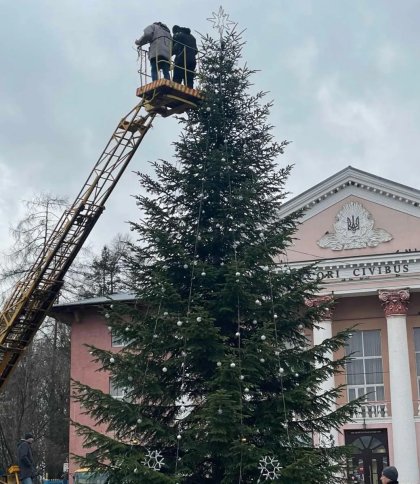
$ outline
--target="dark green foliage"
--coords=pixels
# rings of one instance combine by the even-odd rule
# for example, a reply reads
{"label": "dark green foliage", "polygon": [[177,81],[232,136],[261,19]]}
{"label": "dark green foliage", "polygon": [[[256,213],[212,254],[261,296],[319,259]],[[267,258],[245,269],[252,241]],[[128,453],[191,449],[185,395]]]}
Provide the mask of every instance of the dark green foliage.
{"label": "dark green foliage", "polygon": [[102,248],[100,256],[93,257],[92,262],[85,267],[83,279],[78,292],[80,299],[100,296],[107,296],[119,292],[123,289],[127,288],[127,282],[124,277],[124,261],[127,251],[128,239],[120,235],[109,245]]}
{"label": "dark green foliage", "polygon": [[[268,119],[270,104],[263,104],[264,93],[250,94],[252,70],[240,65],[241,36],[234,30],[227,32],[222,42],[205,37],[202,47],[202,87],[206,101],[181,121],[184,127],[180,140],[175,143],[175,163],[163,161],[154,164],[157,177],[139,176],[149,195],[137,197],[139,207],[144,211],[144,221],[132,225],[139,242],[133,245],[129,265],[142,308],[116,305],[109,311],[109,322],[116,334],[127,342],[125,349],[115,357],[103,350],[92,348],[93,355],[127,393],[123,402],[76,383],[76,389],[86,411],[108,427],[111,436],[103,436],[89,428],[77,426],[87,444],[99,448],[94,459],[83,462],[93,468],[108,468],[110,482],[185,483],[253,483],[265,479],[259,467],[265,457],[276,459],[280,468],[276,481],[285,483],[334,482],[343,452],[338,448],[316,448],[313,444],[314,432],[326,433],[348,421],[354,408],[353,404],[330,413],[329,408],[341,392],[340,388],[322,394],[319,383],[342,370],[343,361],[331,362],[326,354],[343,346],[347,336],[344,332],[314,348],[309,347],[305,333],[322,319],[323,307],[307,308],[304,302],[320,290],[310,268],[282,271],[275,262],[292,242],[300,213],[280,220],[278,210],[285,196],[284,185],[291,167],[279,169],[276,163],[287,142],[278,143],[273,139]],[[142,464],[148,451],[159,451],[165,460],[159,473]]]}

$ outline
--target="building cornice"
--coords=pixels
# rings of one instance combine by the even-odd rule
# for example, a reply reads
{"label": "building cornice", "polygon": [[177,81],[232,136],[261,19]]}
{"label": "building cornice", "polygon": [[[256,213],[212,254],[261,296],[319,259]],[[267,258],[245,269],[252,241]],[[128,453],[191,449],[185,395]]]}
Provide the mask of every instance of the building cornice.
{"label": "building cornice", "polygon": [[412,292],[420,292],[420,251],[415,252],[397,253],[332,259],[328,260],[285,263],[281,263],[277,266],[279,271],[286,271],[292,269],[298,269],[313,264],[313,274],[320,282],[323,294],[333,294],[339,296],[372,295],[381,289],[391,290],[401,288],[401,286],[409,286]]}

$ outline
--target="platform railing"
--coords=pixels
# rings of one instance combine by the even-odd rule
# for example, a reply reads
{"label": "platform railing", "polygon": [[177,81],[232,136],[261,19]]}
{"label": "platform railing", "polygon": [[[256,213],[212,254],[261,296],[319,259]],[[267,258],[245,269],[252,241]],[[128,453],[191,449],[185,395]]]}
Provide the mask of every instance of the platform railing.
{"label": "platform railing", "polygon": [[[190,73],[194,79],[194,89],[200,89],[200,58],[197,53],[196,60],[196,68],[193,70],[187,68],[186,55],[184,55],[182,64],[176,63],[172,55],[169,60],[166,61],[162,59],[158,62],[161,64],[165,62],[169,65],[170,80],[173,80],[174,72],[176,67],[181,69],[183,75],[181,80],[183,84],[187,85],[187,77]],[[138,50],[138,57],[139,67],[138,71],[140,79],[140,87],[150,83],[153,81],[151,73],[151,62],[148,57],[148,50],[140,48]],[[161,69],[157,69],[157,79],[163,79],[164,77]]]}

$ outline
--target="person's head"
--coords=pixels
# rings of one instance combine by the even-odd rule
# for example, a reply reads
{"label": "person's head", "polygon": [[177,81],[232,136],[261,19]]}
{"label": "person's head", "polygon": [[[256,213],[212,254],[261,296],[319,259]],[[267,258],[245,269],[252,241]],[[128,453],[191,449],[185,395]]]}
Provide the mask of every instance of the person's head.
{"label": "person's head", "polygon": [[398,473],[397,469],[393,466],[388,466],[390,467],[385,467],[382,472],[382,475],[380,479],[382,484],[387,484],[398,480]]}
{"label": "person's head", "polygon": [[154,22],[154,24],[158,25],[163,28],[169,32],[170,32],[170,31],[166,24],[156,21],[158,22]]}
{"label": "person's head", "polygon": [[176,25],[175,24],[172,28],[172,33],[174,34],[181,31],[183,29],[180,26]]}
{"label": "person's head", "polygon": [[32,442],[33,444],[34,439],[33,434],[29,432],[25,434],[24,439],[26,441],[31,444]]}

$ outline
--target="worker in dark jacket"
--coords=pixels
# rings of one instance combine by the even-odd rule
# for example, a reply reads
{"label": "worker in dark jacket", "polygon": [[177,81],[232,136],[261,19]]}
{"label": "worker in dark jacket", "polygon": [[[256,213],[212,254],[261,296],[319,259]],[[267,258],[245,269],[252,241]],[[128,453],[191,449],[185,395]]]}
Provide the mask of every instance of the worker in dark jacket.
{"label": "worker in dark jacket", "polygon": [[184,82],[188,87],[193,88],[193,83],[195,74],[197,49],[196,39],[191,33],[190,29],[175,25],[172,30],[173,34],[173,53],[175,56],[173,81],[180,83]]}
{"label": "worker in dark jacket", "polygon": [[385,467],[382,472],[382,476],[381,476],[380,480],[382,484],[398,484],[398,473],[397,469],[393,466],[388,466],[390,467]]}
{"label": "worker in dark jacket", "polygon": [[164,24],[160,22],[155,22],[144,29],[144,33],[135,43],[139,48],[144,45],[149,43],[150,46],[148,54],[151,66],[152,81],[156,81],[159,77],[158,73],[161,69],[164,78],[170,80],[170,60],[172,53],[172,37],[169,28]]}
{"label": "worker in dark jacket", "polygon": [[36,471],[33,459],[31,446],[34,440],[32,433],[26,433],[24,437],[18,444],[18,465],[20,469],[20,473],[19,476],[21,484],[33,484],[33,480],[36,476]]}

